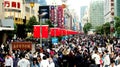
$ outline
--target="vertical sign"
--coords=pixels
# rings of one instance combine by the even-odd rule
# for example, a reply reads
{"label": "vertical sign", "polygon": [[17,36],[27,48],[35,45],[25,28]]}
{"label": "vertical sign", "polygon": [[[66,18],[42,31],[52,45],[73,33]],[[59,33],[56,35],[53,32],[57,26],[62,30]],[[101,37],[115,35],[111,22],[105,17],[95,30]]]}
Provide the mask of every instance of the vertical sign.
{"label": "vertical sign", "polygon": [[55,6],[50,6],[50,20],[54,25],[55,21]]}
{"label": "vertical sign", "polygon": [[58,27],[63,28],[64,23],[62,22],[64,21],[63,14],[63,7],[60,5],[59,4],[57,11],[57,17]]}

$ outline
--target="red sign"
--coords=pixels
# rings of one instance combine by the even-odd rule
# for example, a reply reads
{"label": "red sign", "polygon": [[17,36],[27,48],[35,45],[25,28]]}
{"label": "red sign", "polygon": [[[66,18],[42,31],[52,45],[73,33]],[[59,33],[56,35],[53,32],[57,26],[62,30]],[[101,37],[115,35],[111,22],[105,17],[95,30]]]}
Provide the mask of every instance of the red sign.
{"label": "red sign", "polygon": [[12,7],[16,8],[16,2],[12,2]]}
{"label": "red sign", "polygon": [[16,49],[23,50],[31,50],[32,48],[32,43],[30,42],[12,42],[12,50],[18,50]]}
{"label": "red sign", "polygon": [[9,7],[16,8],[20,8],[20,2],[16,2],[14,1],[10,2],[9,0],[4,0],[4,7]]}
{"label": "red sign", "polygon": [[56,11],[55,6],[50,6],[50,21],[53,23],[55,23],[55,9]]}
{"label": "red sign", "polygon": [[4,1],[4,7],[10,7],[10,2],[8,1]]}
{"label": "red sign", "polygon": [[64,25],[63,21],[64,23],[63,19],[64,21],[63,16],[63,7],[60,5],[59,4],[57,11],[57,18],[58,26],[59,28],[63,28],[63,23]]}

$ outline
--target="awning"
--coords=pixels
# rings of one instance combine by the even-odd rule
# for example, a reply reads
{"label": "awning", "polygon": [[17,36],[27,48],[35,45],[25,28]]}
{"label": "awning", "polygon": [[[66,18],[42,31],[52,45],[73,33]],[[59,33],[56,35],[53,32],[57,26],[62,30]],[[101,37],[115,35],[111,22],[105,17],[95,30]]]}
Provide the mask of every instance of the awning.
{"label": "awning", "polygon": [[15,29],[13,28],[12,28],[0,27],[0,31],[7,30],[11,31]]}
{"label": "awning", "polygon": [[0,31],[6,30],[10,31],[8,30],[14,30],[14,20],[12,19],[1,19],[0,24]]}

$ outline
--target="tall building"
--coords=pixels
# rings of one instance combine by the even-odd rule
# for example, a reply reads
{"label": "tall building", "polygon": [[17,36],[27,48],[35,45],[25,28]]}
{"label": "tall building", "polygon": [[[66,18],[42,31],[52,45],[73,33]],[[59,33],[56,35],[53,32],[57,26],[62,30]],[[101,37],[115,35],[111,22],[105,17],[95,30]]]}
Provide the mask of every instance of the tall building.
{"label": "tall building", "polygon": [[114,1],[115,3],[115,7],[114,5],[115,11],[115,16],[119,16],[120,18],[120,6],[119,8],[120,4],[120,0],[116,0]]}
{"label": "tall building", "polygon": [[82,23],[82,19],[85,14],[85,13],[87,6],[82,6],[80,9],[80,19]]}
{"label": "tall building", "polygon": [[80,9],[80,29],[81,31],[84,25],[84,22],[82,21],[86,11],[87,6],[82,6]]}
{"label": "tall building", "polygon": [[114,0],[104,0],[104,22],[109,22],[113,21],[114,17]]}
{"label": "tall building", "polygon": [[0,0],[0,19],[3,19],[4,17],[4,1],[2,0]]}
{"label": "tall building", "polygon": [[102,0],[91,0],[90,5],[90,9],[89,13],[90,11],[89,18],[89,22],[92,24],[93,28],[96,26],[102,25],[104,22],[104,3],[103,5],[104,1]]}
{"label": "tall building", "polygon": [[40,5],[44,6],[42,5],[47,5],[47,4],[46,0],[39,0],[37,1],[41,4]]}
{"label": "tall building", "polygon": [[70,14],[70,10],[67,8],[65,8],[64,13],[64,17],[65,21],[64,19],[65,29],[72,29],[72,23],[71,18],[72,20],[72,15]]}

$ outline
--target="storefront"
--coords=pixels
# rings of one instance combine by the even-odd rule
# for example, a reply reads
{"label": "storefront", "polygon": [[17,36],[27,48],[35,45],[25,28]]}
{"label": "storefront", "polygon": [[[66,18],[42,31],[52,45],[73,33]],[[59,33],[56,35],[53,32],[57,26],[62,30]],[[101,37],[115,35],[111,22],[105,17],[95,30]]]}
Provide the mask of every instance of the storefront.
{"label": "storefront", "polygon": [[10,32],[14,30],[14,23],[13,19],[3,19],[1,20],[0,21],[0,44],[3,43],[5,43],[7,38],[8,38],[8,34],[10,34],[6,32]]}

